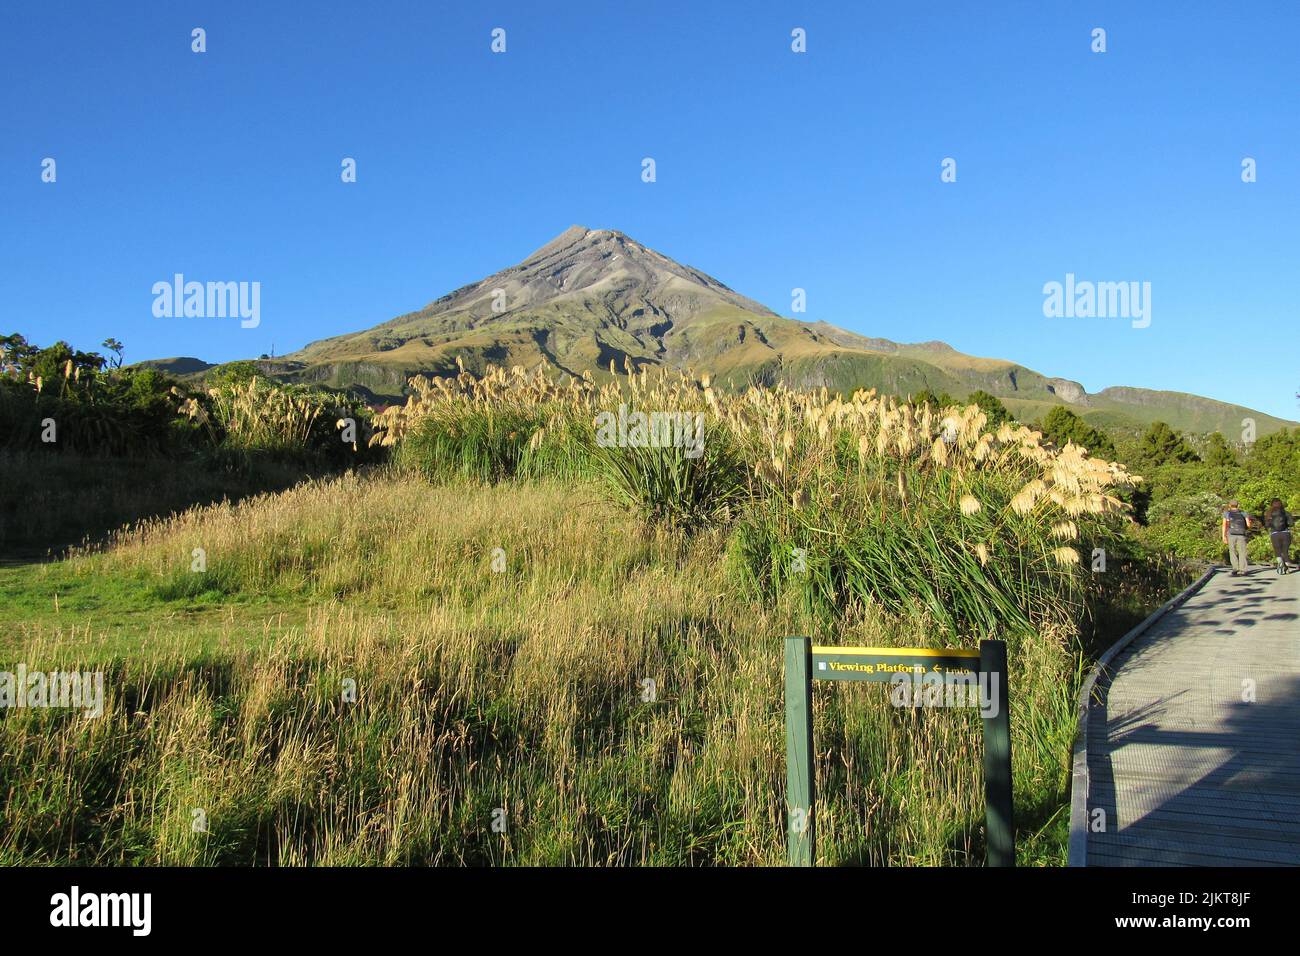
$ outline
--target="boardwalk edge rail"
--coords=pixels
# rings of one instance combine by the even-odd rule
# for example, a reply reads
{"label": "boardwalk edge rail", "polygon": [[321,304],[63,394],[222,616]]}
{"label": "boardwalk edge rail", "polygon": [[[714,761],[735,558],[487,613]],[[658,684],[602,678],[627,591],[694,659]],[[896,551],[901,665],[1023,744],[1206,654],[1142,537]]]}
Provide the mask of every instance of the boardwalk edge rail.
{"label": "boardwalk edge rail", "polygon": [[1091,670],[1080,692],[1078,707],[1078,724],[1073,751],[1070,818],[1068,848],[1068,866],[1087,866],[1087,799],[1089,788],[1088,757],[1088,718],[1096,683],[1115,657],[1168,613],[1182,604],[1205,585],[1218,569],[1211,565],[1195,582],[1161,606],[1107,649]]}

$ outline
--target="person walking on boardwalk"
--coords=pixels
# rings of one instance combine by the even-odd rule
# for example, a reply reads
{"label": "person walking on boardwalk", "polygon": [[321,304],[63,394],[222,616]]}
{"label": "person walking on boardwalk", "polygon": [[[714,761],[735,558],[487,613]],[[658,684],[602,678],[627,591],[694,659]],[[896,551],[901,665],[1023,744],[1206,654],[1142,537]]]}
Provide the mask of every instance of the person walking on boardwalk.
{"label": "person walking on boardwalk", "polygon": [[1291,529],[1294,525],[1294,519],[1287,511],[1280,499],[1274,498],[1264,518],[1264,525],[1268,529],[1276,560],[1278,574],[1287,574],[1289,569],[1288,564],[1292,538]]}
{"label": "person walking on boardwalk", "polygon": [[1228,510],[1224,512],[1222,523],[1222,540],[1228,547],[1233,577],[1248,573],[1247,531],[1254,524],[1249,514],[1240,510],[1238,502],[1234,499],[1228,502]]}

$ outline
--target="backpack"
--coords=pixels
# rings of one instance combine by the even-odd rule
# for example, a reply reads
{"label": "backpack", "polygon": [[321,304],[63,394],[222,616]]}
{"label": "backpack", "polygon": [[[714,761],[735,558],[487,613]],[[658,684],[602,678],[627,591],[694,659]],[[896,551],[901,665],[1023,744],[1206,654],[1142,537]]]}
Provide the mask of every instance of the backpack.
{"label": "backpack", "polygon": [[1228,523],[1228,531],[1230,535],[1247,535],[1247,521],[1245,513],[1239,510],[1230,510],[1225,512],[1224,516]]}
{"label": "backpack", "polygon": [[1275,512],[1273,512],[1268,516],[1269,532],[1277,532],[1284,531],[1291,527],[1293,523],[1290,514],[1284,509],[1279,509]]}

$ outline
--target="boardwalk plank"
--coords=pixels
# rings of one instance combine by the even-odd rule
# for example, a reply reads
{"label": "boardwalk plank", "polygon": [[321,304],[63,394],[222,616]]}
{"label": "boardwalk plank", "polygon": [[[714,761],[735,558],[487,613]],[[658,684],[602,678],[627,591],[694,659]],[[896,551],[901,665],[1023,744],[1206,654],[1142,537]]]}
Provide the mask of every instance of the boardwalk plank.
{"label": "boardwalk plank", "polygon": [[1300,865],[1300,573],[1280,577],[1258,568],[1251,576],[1239,580],[1221,572],[1116,656],[1101,679],[1088,710],[1087,810],[1105,812],[1108,829],[1087,835],[1088,866],[1165,866]]}

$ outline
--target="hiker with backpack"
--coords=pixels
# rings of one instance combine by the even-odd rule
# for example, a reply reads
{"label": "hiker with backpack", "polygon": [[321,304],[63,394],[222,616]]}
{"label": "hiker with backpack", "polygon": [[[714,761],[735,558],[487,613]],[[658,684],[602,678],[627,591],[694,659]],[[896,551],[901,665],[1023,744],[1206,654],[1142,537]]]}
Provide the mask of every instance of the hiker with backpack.
{"label": "hiker with backpack", "polygon": [[1287,574],[1289,569],[1288,563],[1292,539],[1291,529],[1294,525],[1294,520],[1284,507],[1280,499],[1274,498],[1264,518],[1264,525],[1268,529],[1276,560],[1278,574]]}
{"label": "hiker with backpack", "polygon": [[1247,533],[1253,522],[1251,515],[1239,509],[1239,504],[1235,499],[1228,502],[1228,510],[1224,512],[1221,529],[1223,542],[1228,548],[1233,577],[1247,574],[1249,565],[1247,543]]}

